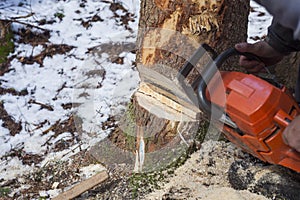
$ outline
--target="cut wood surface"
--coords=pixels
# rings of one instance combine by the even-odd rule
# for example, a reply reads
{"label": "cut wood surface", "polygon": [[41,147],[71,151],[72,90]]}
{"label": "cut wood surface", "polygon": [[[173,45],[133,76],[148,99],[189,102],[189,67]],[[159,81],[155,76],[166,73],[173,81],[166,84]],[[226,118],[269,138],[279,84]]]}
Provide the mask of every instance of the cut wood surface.
{"label": "cut wood surface", "polygon": [[106,171],[102,171],[91,177],[87,179],[76,185],[70,189],[66,191],[54,198],[52,199],[55,200],[65,200],[72,199],[87,191],[92,188],[106,180],[109,177]]}
{"label": "cut wood surface", "polygon": [[[201,112],[197,106],[190,100],[186,93],[175,78],[172,80],[161,74],[152,69],[145,67],[140,66],[139,69],[140,74],[142,74],[143,79],[138,90],[136,94],[135,94],[140,105],[150,112],[155,113],[159,117],[175,121],[195,121],[197,117],[197,113]],[[189,89],[191,94],[194,93],[192,88],[186,88]],[[197,96],[194,94],[194,99]]]}
{"label": "cut wood surface", "polygon": [[[179,154],[174,155],[173,152],[181,152],[180,144],[184,143],[184,149],[193,144],[193,138],[198,132],[200,124],[205,123],[204,116],[197,106],[197,97],[189,85],[198,77],[206,63],[205,57],[199,61],[189,75],[185,79],[187,87],[182,88],[176,79],[178,71],[183,65],[194,53],[202,43],[207,43],[219,53],[241,41],[245,41],[247,34],[247,23],[249,7],[249,2],[240,0],[235,1],[223,0],[218,1],[212,0],[204,3],[200,0],[174,1],[141,0],[140,9],[139,27],[136,46],[136,63],[140,78],[140,85],[132,97],[128,109],[121,118],[125,123],[119,123],[109,136],[113,146],[131,153],[131,157],[137,158],[131,165],[135,165],[139,158],[143,158],[143,171],[151,170],[166,166],[178,158]],[[100,153],[105,151],[97,150],[91,153],[95,158],[104,160]],[[159,162],[167,156],[169,160],[163,164]],[[97,144],[98,148],[102,148],[102,144]],[[234,17],[236,23],[231,23]],[[181,127],[185,127],[182,131]]]}

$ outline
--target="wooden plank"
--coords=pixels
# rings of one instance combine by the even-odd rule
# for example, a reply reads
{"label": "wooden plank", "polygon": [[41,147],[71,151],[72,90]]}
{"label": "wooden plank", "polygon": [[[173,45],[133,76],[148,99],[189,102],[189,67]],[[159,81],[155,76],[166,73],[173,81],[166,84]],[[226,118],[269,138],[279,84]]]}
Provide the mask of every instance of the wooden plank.
{"label": "wooden plank", "polygon": [[89,190],[99,184],[106,180],[109,177],[106,171],[102,171],[91,177],[81,182],[70,189],[62,193],[53,199],[54,200],[67,200],[72,199]]}

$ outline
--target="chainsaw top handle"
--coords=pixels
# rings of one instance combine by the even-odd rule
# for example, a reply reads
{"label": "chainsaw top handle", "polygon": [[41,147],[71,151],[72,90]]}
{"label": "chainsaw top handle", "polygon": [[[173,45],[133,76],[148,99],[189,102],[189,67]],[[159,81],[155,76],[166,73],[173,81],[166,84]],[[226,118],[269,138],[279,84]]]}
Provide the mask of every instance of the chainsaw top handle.
{"label": "chainsaw top handle", "polygon": [[230,48],[218,55],[215,59],[210,61],[205,67],[201,74],[203,76],[202,77],[199,81],[198,87],[196,87],[196,91],[198,98],[198,102],[200,110],[209,115],[211,115],[212,111],[212,106],[209,100],[207,99],[206,94],[207,85],[211,80],[218,70],[227,59],[232,56],[241,55],[245,56],[251,60],[255,60],[260,61],[260,59],[255,55],[250,53],[240,52],[234,48]]}

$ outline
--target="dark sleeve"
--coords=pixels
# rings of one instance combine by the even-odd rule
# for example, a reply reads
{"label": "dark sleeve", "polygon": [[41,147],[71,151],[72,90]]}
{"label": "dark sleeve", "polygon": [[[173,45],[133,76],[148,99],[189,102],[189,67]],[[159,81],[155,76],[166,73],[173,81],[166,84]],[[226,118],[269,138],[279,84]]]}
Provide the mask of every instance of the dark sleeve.
{"label": "dark sleeve", "polygon": [[289,28],[287,28],[277,23],[273,20],[272,24],[271,25],[268,29],[268,34],[266,40],[266,42],[276,50],[281,53],[286,54],[297,51],[300,51],[300,40],[295,40],[293,36],[293,30]]}

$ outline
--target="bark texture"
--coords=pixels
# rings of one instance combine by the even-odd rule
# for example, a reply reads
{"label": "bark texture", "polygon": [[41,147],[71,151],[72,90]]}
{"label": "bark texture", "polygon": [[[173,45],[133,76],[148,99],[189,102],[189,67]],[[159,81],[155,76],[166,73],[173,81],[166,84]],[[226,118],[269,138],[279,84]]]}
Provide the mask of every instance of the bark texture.
{"label": "bark texture", "polygon": [[[138,37],[138,44],[139,50],[137,56],[137,63],[148,64],[161,63],[178,69],[183,62],[183,60],[188,58],[199,44],[206,42],[219,53],[238,42],[247,40],[247,29],[249,9],[249,1],[233,0],[235,1],[225,0],[212,0],[208,1],[196,0],[172,1],[167,0],[163,1],[150,1],[141,1],[141,9],[139,26],[141,31]],[[172,30],[177,32],[172,34],[164,30]],[[169,55],[175,52],[178,55]],[[182,58],[178,58],[179,54]],[[178,33],[181,37],[178,38]],[[157,47],[155,48],[148,48],[150,47]]]}
{"label": "bark texture", "polygon": [[295,52],[288,56],[283,59],[280,63],[276,64],[274,72],[276,76],[277,78],[278,76],[278,81],[283,84],[292,91],[294,90],[297,78],[298,73],[297,72],[300,65],[300,54],[299,52]]}
{"label": "bark texture", "polygon": [[[145,69],[149,68],[158,73],[172,79],[183,64],[193,53],[198,46],[203,43],[207,43],[218,52],[222,51],[238,42],[247,38],[247,28],[249,8],[249,2],[245,1],[213,0],[208,1],[196,0],[174,1],[165,0],[163,1],[141,1],[141,10],[139,27],[137,61],[139,68],[140,75],[143,83],[149,84],[148,79],[149,72],[144,73]],[[146,105],[142,103],[143,96],[150,96],[154,93],[161,93],[158,88],[161,86],[157,86],[151,91],[139,90],[135,95],[136,100],[133,106],[145,107],[145,109],[137,111],[142,113],[151,111]],[[149,119],[145,118],[139,118],[141,126],[149,128],[148,125]],[[152,112],[153,117],[150,121],[164,116],[159,116],[159,113]],[[195,72],[187,79],[192,80],[199,74]],[[179,101],[175,98],[172,98],[171,95],[163,94],[163,96],[167,96],[172,101]],[[164,134],[159,134],[158,138],[164,137]],[[150,101],[154,102],[159,98],[154,98]],[[169,70],[164,70],[169,67],[175,71]],[[174,90],[169,87],[170,91],[174,94]],[[164,105],[171,106],[169,101]],[[199,65],[200,71],[203,65]],[[154,85],[150,83],[150,88]],[[155,146],[153,143],[148,145]],[[168,121],[164,123],[172,123]],[[162,128],[166,131],[166,127]],[[174,111],[177,108],[173,107]]]}
{"label": "bark texture", "polygon": [[[142,170],[140,165],[147,166],[166,158],[174,156],[171,152],[175,152],[180,155],[183,142],[185,147],[190,145],[194,135],[199,131],[199,124],[202,124],[198,114],[202,112],[190,102],[185,94],[177,87],[175,77],[178,70],[202,43],[207,43],[219,53],[238,42],[246,40],[249,9],[249,1],[237,0],[185,0],[181,1],[159,0],[142,0],[141,4],[138,39],[137,40],[137,64],[141,79],[141,83],[137,92],[133,95],[131,104],[119,127],[109,136],[109,140],[119,148],[133,153],[128,160],[139,160],[138,171]],[[197,65],[199,71],[195,70],[187,77],[188,82],[194,80],[201,70],[207,60],[205,59]],[[233,67],[226,65],[225,69],[230,69]],[[160,157],[154,153],[159,152]],[[150,160],[148,164],[146,160]]]}
{"label": "bark texture", "polygon": [[[140,27],[137,43],[137,64],[141,79],[140,87],[133,96],[127,111],[117,129],[110,134],[108,138],[97,146],[95,157],[104,163],[114,157],[116,162],[123,163],[135,163],[136,171],[140,172],[154,167],[163,166],[160,162],[180,156],[186,149],[199,129],[203,128],[203,122],[197,114],[201,112],[193,105],[176,85],[176,73],[201,43],[207,43],[219,53],[239,42],[246,41],[249,9],[249,1],[237,0],[187,0],[181,1],[159,0],[141,0]],[[205,168],[204,172],[216,178],[217,186],[221,180],[215,175],[216,169],[214,159],[220,159],[220,173],[223,178],[226,173],[231,187],[238,190],[247,189],[257,193],[262,193],[266,196],[285,197],[294,196],[299,199],[297,184],[299,180],[290,179],[296,173],[291,172],[291,176],[285,173],[289,169],[277,173],[278,166],[268,164],[264,172],[257,166],[248,170],[248,164],[254,163],[252,158],[248,160],[242,157],[243,163],[232,164],[231,169],[224,169],[224,161],[223,157],[233,159],[234,152],[220,146],[212,146],[212,149],[219,149],[222,154],[211,154],[204,150],[207,154],[204,159],[211,171]],[[297,53],[292,55],[279,64],[275,71],[287,86],[293,87],[296,77],[294,71],[299,62]],[[207,60],[205,59],[196,66],[199,71],[195,70],[188,78],[188,82],[192,81],[199,73]],[[223,70],[240,70],[233,61],[223,67]],[[203,178],[203,174],[197,172],[197,176],[201,174],[201,180],[208,181],[207,185],[211,185],[211,178]],[[104,149],[105,143],[116,145],[116,149]],[[289,179],[292,187],[287,196],[282,191],[286,191]],[[259,166],[265,166],[262,162],[255,159],[255,164]],[[204,166],[198,160],[195,166]],[[283,180],[277,185],[278,180]],[[124,151],[115,150],[118,148]],[[199,180],[194,184],[199,184]]]}

